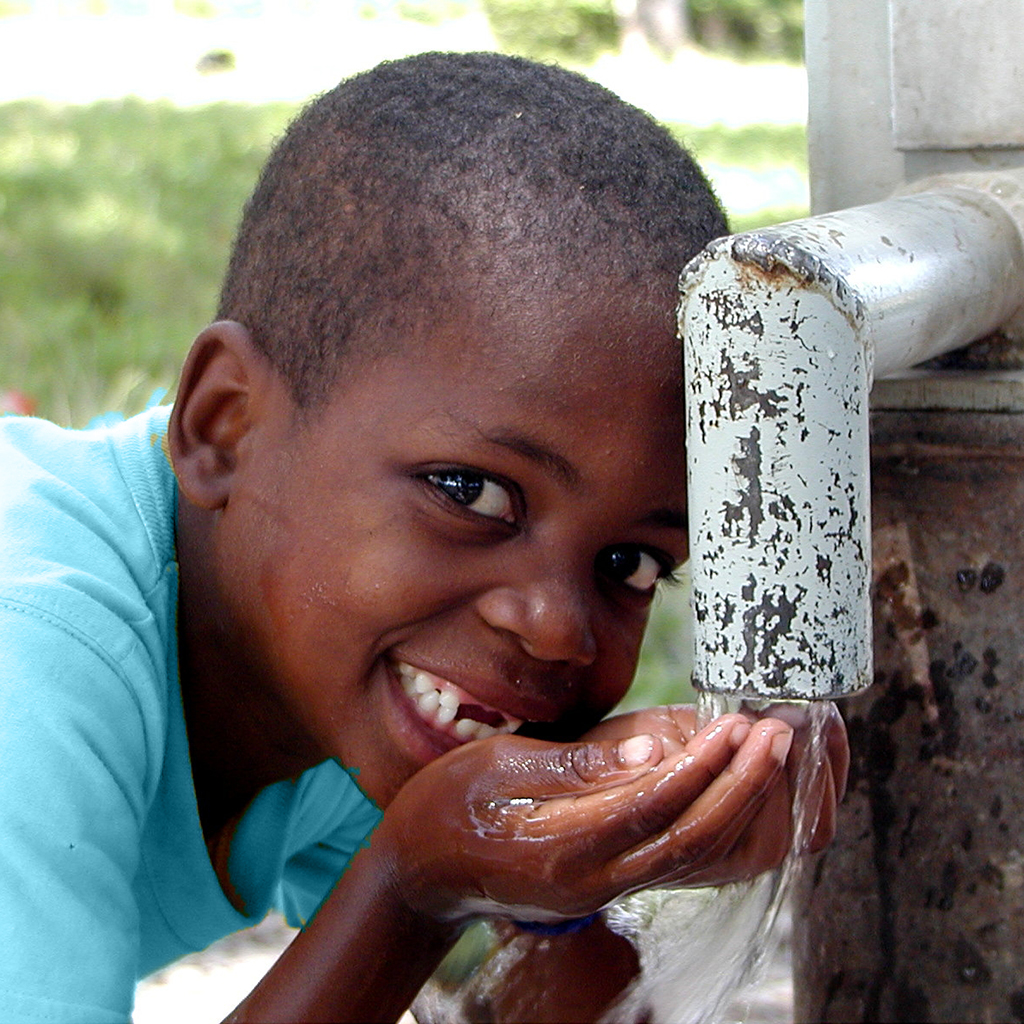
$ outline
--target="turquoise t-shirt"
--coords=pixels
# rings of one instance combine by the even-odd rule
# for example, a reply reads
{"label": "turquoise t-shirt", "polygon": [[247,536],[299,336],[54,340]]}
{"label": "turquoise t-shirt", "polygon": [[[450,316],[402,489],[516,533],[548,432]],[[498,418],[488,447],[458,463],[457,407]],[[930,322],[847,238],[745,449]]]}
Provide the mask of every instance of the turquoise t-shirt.
{"label": "turquoise t-shirt", "polygon": [[124,1022],[130,1018],[136,980],[178,957],[258,921],[275,905],[297,926],[309,919],[380,817],[341,766],[328,760],[296,779],[269,786],[254,799],[238,828],[228,861],[232,882],[246,904],[245,916],[233,908],[220,888],[203,840],[193,788],[178,676],[176,622],[178,576],[174,540],[177,487],[165,449],[168,408],[159,408],[110,427],[72,432],[35,419],[0,417],[0,951],[0,1019],[11,1021]]}

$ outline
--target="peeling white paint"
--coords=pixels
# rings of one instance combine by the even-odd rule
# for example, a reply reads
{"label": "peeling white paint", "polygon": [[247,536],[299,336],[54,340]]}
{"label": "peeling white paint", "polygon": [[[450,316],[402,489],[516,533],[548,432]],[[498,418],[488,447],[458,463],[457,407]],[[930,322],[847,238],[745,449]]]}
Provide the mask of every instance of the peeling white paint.
{"label": "peeling white paint", "polygon": [[[829,698],[856,691],[870,683],[871,651],[868,396],[874,374],[893,372],[982,336],[1007,323],[1024,303],[1024,258],[1018,214],[999,201],[999,191],[965,179],[930,191],[716,241],[685,269],[681,281],[680,323],[686,372],[690,523],[695,629],[694,683],[701,689],[764,698]],[[1019,185],[1024,172],[1010,175]]]}

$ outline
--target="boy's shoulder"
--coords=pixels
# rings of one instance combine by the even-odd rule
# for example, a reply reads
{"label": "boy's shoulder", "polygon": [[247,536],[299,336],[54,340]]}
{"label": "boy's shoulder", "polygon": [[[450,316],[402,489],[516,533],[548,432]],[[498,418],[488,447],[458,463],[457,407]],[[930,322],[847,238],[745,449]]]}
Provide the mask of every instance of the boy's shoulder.
{"label": "boy's shoulder", "polygon": [[[167,425],[171,411],[169,406],[154,406],[130,418],[112,414],[98,418],[83,429],[64,427],[45,419],[27,416],[0,415],[0,466],[14,474],[11,479],[16,482],[27,472],[36,476],[49,474],[85,491],[100,492],[107,483],[105,476],[96,477],[96,472],[104,473],[107,468],[117,466],[120,471],[137,472],[157,451],[162,454],[169,470],[170,464],[166,446]],[[6,487],[0,501],[10,493]]]}
{"label": "boy's shoulder", "polygon": [[85,430],[67,429],[45,420],[21,417],[0,417],[0,476],[5,484],[0,495],[0,536],[7,551],[22,545],[45,546],[57,523],[66,530],[76,521],[91,535],[118,545],[124,543],[139,525],[149,537],[152,556],[159,558],[173,552],[173,519],[177,491],[165,444],[169,408],[158,407],[126,420]]}
{"label": "boy's shoulder", "polygon": [[153,612],[148,596],[154,594],[174,563],[175,480],[165,450],[167,409],[153,409],[128,420],[95,429],[68,430],[39,419],[0,417],[0,538],[0,600],[33,608],[67,621],[126,620]]}

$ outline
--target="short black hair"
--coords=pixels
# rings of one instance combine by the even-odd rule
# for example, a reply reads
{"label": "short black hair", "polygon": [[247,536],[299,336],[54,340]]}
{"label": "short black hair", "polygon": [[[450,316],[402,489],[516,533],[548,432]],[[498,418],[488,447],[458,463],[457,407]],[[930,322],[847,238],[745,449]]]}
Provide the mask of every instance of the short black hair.
{"label": "short black hair", "polygon": [[596,272],[615,282],[649,280],[656,274],[675,275],[711,238],[727,233],[725,219],[699,167],[662,125],[587,78],[560,68],[495,53],[428,53],[386,63],[349,79],[307,105],[272,151],[242,218],[221,295],[217,317],[241,321],[289,384],[298,405],[311,405],[328,394],[348,346],[392,344],[404,326],[440,310],[470,274],[484,288],[492,254],[515,252],[542,258],[553,278],[591,280]]}

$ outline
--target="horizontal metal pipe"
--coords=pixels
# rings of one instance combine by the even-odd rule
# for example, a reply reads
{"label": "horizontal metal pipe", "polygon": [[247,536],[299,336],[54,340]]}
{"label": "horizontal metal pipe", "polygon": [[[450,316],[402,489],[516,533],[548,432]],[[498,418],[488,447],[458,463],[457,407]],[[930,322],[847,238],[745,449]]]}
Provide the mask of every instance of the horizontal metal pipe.
{"label": "horizontal metal pipe", "polygon": [[966,176],[935,190],[718,240],[686,267],[681,278],[680,324],[686,377],[691,560],[695,619],[694,683],[701,689],[767,699],[828,699],[863,688],[870,681],[871,663],[868,395],[873,377],[905,368],[1007,325],[1024,302],[1024,252],[1016,197],[1023,180],[1014,173],[983,182]]}

